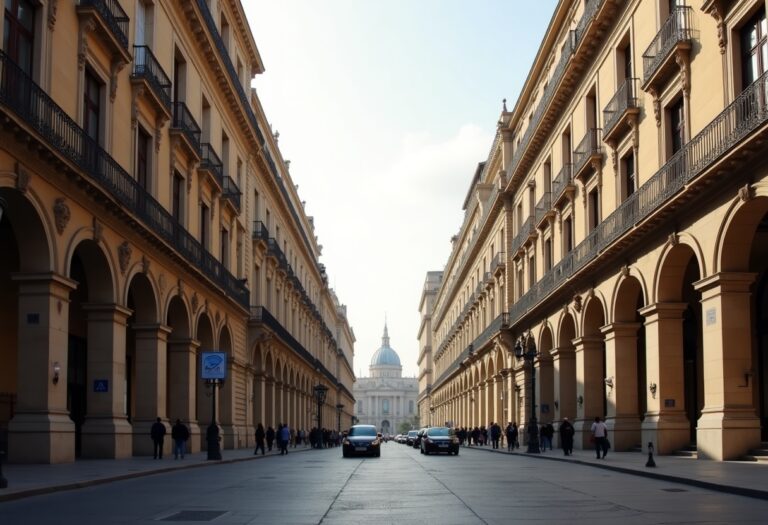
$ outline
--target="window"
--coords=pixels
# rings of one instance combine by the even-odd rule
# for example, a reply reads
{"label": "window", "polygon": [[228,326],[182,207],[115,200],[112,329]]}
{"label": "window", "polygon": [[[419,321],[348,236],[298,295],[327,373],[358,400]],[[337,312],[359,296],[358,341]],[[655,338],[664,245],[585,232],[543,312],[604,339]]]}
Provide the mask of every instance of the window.
{"label": "window", "polygon": [[414,412],[414,402],[413,400],[409,400],[409,414],[413,414]]}
{"label": "window", "polygon": [[136,177],[138,184],[147,191],[150,191],[148,176],[150,169],[149,161],[151,136],[141,127],[139,127],[137,141]]}
{"label": "window", "polygon": [[3,49],[12,61],[16,63],[27,75],[32,76],[32,69],[34,46],[34,34],[35,6],[28,0],[5,0]]}
{"label": "window", "polygon": [[768,65],[768,29],[766,23],[766,15],[764,9],[760,9],[758,13],[740,30],[741,50],[742,74],[742,89],[745,89],[756,80],[765,72]]}
{"label": "window", "polygon": [[563,237],[563,253],[566,254],[572,251],[573,247],[573,228],[572,219],[570,216],[563,221],[563,229],[562,233]]}
{"label": "window", "polygon": [[547,238],[544,242],[543,250],[544,252],[544,261],[545,269],[544,267],[545,272],[550,270],[552,267],[552,242],[551,238]]}
{"label": "window", "polygon": [[625,200],[635,192],[637,187],[635,173],[635,167],[634,154],[631,152],[623,158],[621,162],[621,173],[622,179],[621,190],[622,190],[621,201]]}
{"label": "window", "polygon": [[669,110],[670,120],[670,139],[671,153],[673,155],[682,148],[685,143],[685,126],[684,103],[683,99],[681,98],[676,102],[670,106]]}
{"label": "window", "polygon": [[143,45],[151,45],[152,41],[153,25],[153,4],[147,0],[138,0],[136,4],[135,31],[135,40],[134,45],[140,46]]}
{"label": "window", "polygon": [[97,143],[100,143],[101,107],[101,94],[102,84],[100,80],[90,69],[86,68],[85,73],[84,106],[84,116],[83,120],[85,133]]}
{"label": "window", "polygon": [[529,289],[533,287],[536,283],[536,265],[535,256],[531,256],[528,260],[528,283]]}
{"label": "window", "polygon": [[174,173],[172,186],[172,213],[177,222],[182,223],[182,210],[183,188],[184,180],[180,174],[175,171]]}
{"label": "window", "polygon": [[209,209],[207,205],[201,203],[200,214],[200,242],[203,247],[207,249],[209,240],[209,227],[210,215]]}
{"label": "window", "polygon": [[230,243],[228,230],[225,228],[221,228],[221,252],[220,259],[223,265],[227,268],[229,268],[229,247]]}
{"label": "window", "polygon": [[599,225],[600,221],[599,198],[599,193],[596,188],[589,193],[588,198],[588,219],[589,221],[588,226],[588,230],[591,231]]}
{"label": "window", "polygon": [[383,399],[382,402],[382,413],[385,414],[389,414],[390,412],[390,404],[388,399]]}

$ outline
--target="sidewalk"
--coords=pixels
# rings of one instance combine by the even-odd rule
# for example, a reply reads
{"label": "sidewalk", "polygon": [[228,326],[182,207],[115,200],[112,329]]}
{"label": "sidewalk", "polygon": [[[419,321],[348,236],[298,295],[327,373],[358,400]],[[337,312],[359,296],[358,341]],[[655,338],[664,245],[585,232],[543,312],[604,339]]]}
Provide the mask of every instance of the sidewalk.
{"label": "sidewalk", "polygon": [[[0,502],[53,492],[73,489],[177,470],[195,468],[260,459],[280,455],[277,446],[265,455],[254,455],[253,449],[234,449],[222,450],[222,461],[208,461],[206,452],[187,454],[183,460],[174,460],[172,454],[161,460],[156,460],[149,457],[134,457],[123,459],[81,459],[72,463],[60,464],[2,464],[2,473],[8,484],[8,488],[0,489]],[[288,449],[290,453],[313,450],[309,447],[300,446]]]}
{"label": "sidewalk", "polygon": [[605,459],[596,459],[595,450],[574,450],[572,456],[564,456],[562,450],[556,449],[537,454],[527,454],[525,445],[512,452],[507,452],[506,446],[495,450],[490,446],[462,446],[462,452],[473,451],[523,456],[544,460],[572,463],[693,486],[706,489],[760,499],[768,500],[768,464],[755,462],[733,461],[711,461],[679,456],[654,456],[656,467],[645,467],[649,455],[636,452],[616,452],[610,451]]}

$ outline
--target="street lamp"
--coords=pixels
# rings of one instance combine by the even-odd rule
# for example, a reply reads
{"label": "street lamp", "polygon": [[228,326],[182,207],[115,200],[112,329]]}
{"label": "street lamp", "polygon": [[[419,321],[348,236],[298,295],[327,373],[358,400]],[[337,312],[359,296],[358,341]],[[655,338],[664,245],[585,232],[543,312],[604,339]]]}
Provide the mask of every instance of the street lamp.
{"label": "street lamp", "polygon": [[429,424],[431,427],[434,423],[433,422],[435,410],[435,408],[434,406],[430,406],[429,410],[430,414],[430,419]]}
{"label": "street lamp", "polygon": [[317,426],[319,432],[322,428],[322,407],[325,401],[328,387],[319,382],[313,389],[315,398],[317,405]]}
{"label": "street lamp", "polygon": [[538,434],[538,429],[535,412],[536,408],[535,401],[535,368],[534,361],[537,355],[537,351],[535,341],[529,330],[528,336],[522,336],[516,341],[514,349],[515,357],[519,360],[523,360],[530,363],[531,367],[531,416],[528,421],[526,427],[526,432],[528,436],[528,453],[540,453]]}
{"label": "street lamp", "polygon": [[337,431],[340,435],[341,431],[341,414],[343,409],[345,405],[343,404],[338,404],[336,405],[337,413]]}

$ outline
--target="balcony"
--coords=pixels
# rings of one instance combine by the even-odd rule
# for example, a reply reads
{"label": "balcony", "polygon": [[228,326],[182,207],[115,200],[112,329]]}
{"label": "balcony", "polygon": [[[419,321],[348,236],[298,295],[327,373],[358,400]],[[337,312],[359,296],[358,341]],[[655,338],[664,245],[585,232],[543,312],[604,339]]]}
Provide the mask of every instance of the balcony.
{"label": "balcony", "polygon": [[553,207],[557,207],[565,199],[572,199],[576,187],[573,183],[572,172],[572,164],[565,164],[553,181],[551,194]]}
{"label": "balcony", "polygon": [[637,85],[639,80],[635,78],[629,78],[624,81],[615,94],[606,106],[603,112],[603,141],[609,144],[618,142],[620,138],[630,127],[633,120],[636,121],[640,111],[638,102],[637,91]]}
{"label": "balcony", "polygon": [[223,182],[223,197],[234,209],[236,214],[239,214],[241,209],[241,192],[233,179],[229,176],[225,176]]}
{"label": "balcony", "polygon": [[526,243],[531,239],[535,237],[536,233],[533,216],[529,216],[521,226],[517,234],[513,239],[510,248],[511,248],[510,253],[517,255],[519,251],[521,251]]}
{"label": "balcony", "polygon": [[201,130],[190,111],[184,103],[176,101],[173,105],[173,118],[169,133],[172,139],[179,139],[181,143],[184,147],[188,155],[196,160],[200,160],[201,150],[200,142]]}
{"label": "balcony", "polygon": [[[81,33],[82,33],[84,24],[91,23],[95,24],[95,29],[88,34],[100,39],[112,55],[112,62],[119,62],[123,64],[131,63],[128,40],[129,18],[117,0],[81,0],[76,7],[76,11],[81,24]],[[86,34],[81,34],[82,38],[86,38]]]}
{"label": "balcony", "polygon": [[246,309],[249,304],[249,292],[243,281],[236,278],[217,260],[150,194],[116,161],[87,135],[85,131],[4,53],[0,50],[0,110],[8,120],[17,122],[20,134],[25,131],[31,138],[53,153],[60,170],[69,170],[82,175],[83,183],[89,185],[96,193],[102,192],[107,199],[115,202],[114,211],[124,217],[123,224],[131,224],[143,234],[150,232],[146,237],[157,246],[172,249],[179,259],[195,269]]}
{"label": "balcony", "polygon": [[601,166],[603,154],[602,145],[600,138],[601,132],[601,128],[593,128],[588,130],[573,152],[573,176],[575,179],[588,178],[587,175],[595,171]]}
{"label": "balcony", "polygon": [[496,276],[504,271],[506,264],[506,252],[500,252],[495,254],[491,262],[491,273]]}
{"label": "balcony", "polygon": [[535,226],[536,227],[544,229],[546,225],[545,221],[554,216],[554,211],[552,205],[552,192],[545,192],[536,204],[534,216]]}
{"label": "balcony", "polygon": [[692,46],[694,34],[692,27],[692,7],[675,7],[643,55],[643,67],[644,71],[643,84],[643,90],[648,91],[652,89],[657,91],[672,74],[679,68],[674,57],[679,53],[683,53],[688,61],[687,55]]}
{"label": "balcony", "polygon": [[269,233],[267,228],[262,221],[254,221],[253,231],[252,238],[255,240],[260,240],[266,243],[269,238]]}
{"label": "balcony", "polygon": [[148,46],[134,46],[134,65],[130,80],[134,86],[140,86],[144,88],[143,93],[159,113],[163,114],[166,120],[172,118],[171,81]]}
{"label": "balcony", "polygon": [[200,154],[200,162],[198,170],[208,175],[213,187],[218,191],[222,193],[224,186],[223,164],[210,143],[202,143],[199,148]]}

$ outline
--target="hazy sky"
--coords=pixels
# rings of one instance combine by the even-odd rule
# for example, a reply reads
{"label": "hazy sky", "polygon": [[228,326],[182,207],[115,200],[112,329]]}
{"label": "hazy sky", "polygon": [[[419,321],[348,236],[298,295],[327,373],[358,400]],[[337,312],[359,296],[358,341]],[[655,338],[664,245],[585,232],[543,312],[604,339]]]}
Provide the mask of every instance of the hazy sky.
{"label": "hazy sky", "polygon": [[478,162],[487,158],[504,97],[511,111],[556,5],[557,0],[242,0],[267,71],[253,81],[273,129],[280,132],[279,145],[285,159],[291,160],[290,171],[315,225],[330,283],[348,309],[348,317],[356,336],[354,368],[357,375],[367,376],[371,356],[380,345],[386,313],[392,346],[401,357],[404,376],[417,376],[419,314],[417,308],[427,270],[442,270],[450,253],[450,237],[459,231],[463,217],[462,204]]}

